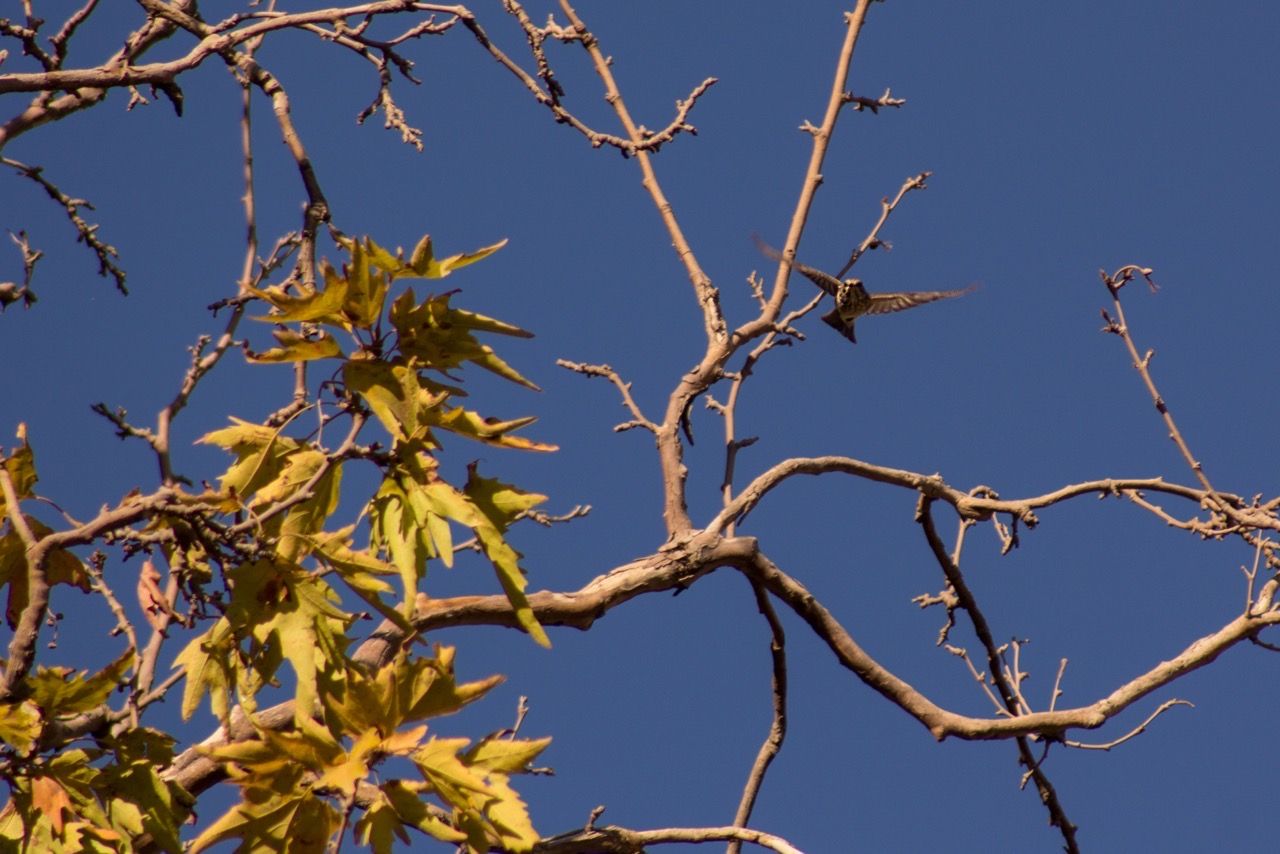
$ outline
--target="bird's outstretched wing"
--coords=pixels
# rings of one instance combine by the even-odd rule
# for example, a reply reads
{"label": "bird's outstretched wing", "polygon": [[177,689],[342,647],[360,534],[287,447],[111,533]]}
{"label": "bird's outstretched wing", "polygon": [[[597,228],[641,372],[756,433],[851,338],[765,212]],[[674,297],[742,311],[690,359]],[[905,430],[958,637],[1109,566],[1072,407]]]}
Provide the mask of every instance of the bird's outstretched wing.
{"label": "bird's outstretched wing", "polygon": [[[792,268],[806,277],[826,293],[835,296],[841,283],[838,279],[821,271],[803,264],[797,261],[792,261]],[[783,260],[783,254],[766,243],[758,236],[753,235],[753,239],[760,251],[771,259],[779,261]]]}
{"label": "bird's outstretched wing", "polygon": [[900,311],[939,300],[954,298],[968,294],[977,289],[977,285],[972,285],[967,288],[957,290],[941,291],[890,293],[878,293],[870,295],[871,301],[866,314],[885,314]]}

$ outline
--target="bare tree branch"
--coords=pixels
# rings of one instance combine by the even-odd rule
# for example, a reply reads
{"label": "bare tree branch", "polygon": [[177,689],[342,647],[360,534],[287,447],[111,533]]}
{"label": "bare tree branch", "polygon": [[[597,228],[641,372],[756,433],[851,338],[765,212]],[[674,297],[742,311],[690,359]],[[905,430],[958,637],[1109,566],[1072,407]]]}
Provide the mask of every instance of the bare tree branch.
{"label": "bare tree branch", "polygon": [[[766,593],[757,580],[749,578],[758,609],[769,625],[771,636],[770,648],[772,671],[771,679],[772,719],[769,731],[757,754],[743,791],[733,823],[735,827],[746,827],[750,820],[755,803],[769,767],[781,749],[786,736],[787,724],[787,664],[785,648],[786,641],[783,627]],[[728,854],[737,854],[741,849],[741,840],[735,839],[727,847]]]}

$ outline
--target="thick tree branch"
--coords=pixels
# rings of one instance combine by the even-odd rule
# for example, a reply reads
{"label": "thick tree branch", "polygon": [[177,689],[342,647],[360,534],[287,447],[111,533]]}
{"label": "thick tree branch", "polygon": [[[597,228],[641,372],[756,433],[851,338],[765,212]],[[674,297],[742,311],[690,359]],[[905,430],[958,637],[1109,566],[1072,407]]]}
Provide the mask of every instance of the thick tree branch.
{"label": "thick tree branch", "polygon": [[[30,90],[38,93],[25,110],[0,125],[0,149],[9,139],[47,123],[59,120],[75,112],[95,105],[104,99],[112,87],[109,81],[101,86],[82,86],[58,95],[56,88]],[[115,69],[129,66],[154,45],[174,34],[178,29],[167,20],[151,18],[126,38],[124,46],[96,70]],[[195,0],[175,0],[169,5],[173,10],[184,12],[195,8]],[[0,75],[1,79],[14,75]]]}
{"label": "thick tree branch", "polygon": [[[1280,609],[1271,606],[1279,582],[1268,582],[1253,608],[1087,707],[991,718],[977,718],[946,711],[868,655],[841,624],[801,583],[784,573],[760,551],[754,537],[723,539],[704,531],[597,577],[579,590],[567,592],[541,591],[528,596],[529,604],[541,625],[586,630],[611,610],[641,595],[686,588],[719,567],[732,566],[749,575],[797,614],[856,677],[924,725],[936,739],[957,738],[980,741],[1003,740],[1026,736],[1056,739],[1071,729],[1096,729],[1154,691],[1211,662],[1228,649],[1280,622]],[[515,612],[505,594],[441,599],[419,598],[412,628],[419,633],[451,627],[484,625],[519,628]],[[196,795],[223,777],[219,766],[190,747],[163,774]],[[382,624],[353,656],[355,661],[376,667],[390,660],[408,638],[390,622]],[[256,722],[267,729],[292,725],[292,701],[266,710]],[[248,722],[238,726],[233,715],[232,741],[253,737],[256,731]],[[227,742],[227,734],[220,730],[201,743],[206,747]]]}

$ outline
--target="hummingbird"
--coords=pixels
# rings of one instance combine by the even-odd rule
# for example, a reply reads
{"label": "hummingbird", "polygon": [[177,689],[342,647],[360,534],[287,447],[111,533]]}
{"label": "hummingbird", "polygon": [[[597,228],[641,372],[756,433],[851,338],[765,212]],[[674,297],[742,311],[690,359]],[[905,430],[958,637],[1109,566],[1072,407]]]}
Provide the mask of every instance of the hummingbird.
{"label": "hummingbird", "polygon": [[[841,279],[793,260],[792,267],[834,298],[834,308],[820,319],[856,345],[854,326],[856,319],[864,315],[884,314],[905,310],[936,301],[965,295],[976,289],[976,285],[957,290],[886,293],[869,293],[860,278]],[[781,261],[782,253],[757,238],[757,246],[768,257]]]}

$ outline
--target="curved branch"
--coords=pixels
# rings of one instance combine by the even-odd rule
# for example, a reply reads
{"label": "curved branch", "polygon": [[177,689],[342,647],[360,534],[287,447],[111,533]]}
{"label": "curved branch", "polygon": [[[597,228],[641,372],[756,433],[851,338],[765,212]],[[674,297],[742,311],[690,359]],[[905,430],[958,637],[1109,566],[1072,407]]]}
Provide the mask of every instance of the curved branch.
{"label": "curved branch", "polygon": [[1094,744],[1067,740],[1063,741],[1067,746],[1084,750],[1096,750],[1108,752],[1113,749],[1145,732],[1152,722],[1163,713],[1176,706],[1182,706],[1195,707],[1188,701],[1176,698],[1168,700],[1163,703],[1136,727],[1123,735],[1111,741],[1099,744]]}
{"label": "curved branch", "polygon": [[803,854],[798,849],[781,837],[748,828],[726,827],[665,828],[640,831],[616,826],[590,827],[538,841],[532,849],[535,854],[641,854],[648,845],[675,843],[693,844],[729,841],[734,843],[749,842],[782,854]]}
{"label": "curved branch", "polygon": [[[700,535],[618,567],[572,592],[539,591],[527,599],[540,624],[550,627],[559,626],[586,630],[613,608],[643,594],[685,588],[721,566],[738,564],[757,549],[754,538],[723,539],[712,535]],[[419,596],[413,627],[417,633],[453,626],[484,625],[521,628],[508,598],[501,594],[490,596],[468,596],[440,599]],[[180,754],[162,776],[180,783],[186,790],[196,795],[225,777],[222,767],[193,747]],[[293,725],[293,701],[286,701],[261,714],[251,723],[238,708],[233,710],[231,734],[220,728],[201,744],[206,747],[255,737],[257,728],[283,728]],[[353,661],[375,668],[389,661],[410,638],[394,624],[385,620],[353,654]]]}
{"label": "curved branch", "polygon": [[1142,698],[1177,679],[1208,664],[1236,644],[1249,640],[1268,627],[1280,624],[1280,610],[1258,607],[1230,621],[1217,631],[1200,638],[1171,659],[1162,662],[1092,704],[1078,708],[991,719],[975,718],[953,713],[934,704],[920,692],[875,661],[854,640],[829,611],[800,583],[789,576],[757,551],[741,569],[757,577],[772,594],[784,602],[814,630],[836,656],[838,661],[874,690],[918,720],[939,740],[954,736],[966,740],[998,740],[1034,735],[1056,739],[1068,729],[1096,729]]}
{"label": "curved branch", "polygon": [[[59,120],[70,114],[93,106],[102,101],[110,90],[106,87],[86,86],[77,88],[53,98],[53,90],[39,92],[25,110],[0,125],[0,148],[10,139],[44,124]],[[130,34],[125,40],[124,46],[100,67],[105,68],[126,67],[157,43],[166,39],[178,30],[170,21],[152,18]],[[196,0],[174,0],[170,8],[181,12],[194,8]],[[65,39],[71,35],[64,26]],[[1,79],[9,75],[0,75]]]}
{"label": "curved branch", "polygon": [[[1144,490],[1165,493],[1197,502],[1203,501],[1209,495],[1205,490],[1166,481],[1162,478],[1107,478],[1066,485],[1052,492],[1021,499],[1003,500],[987,494],[973,495],[955,488],[938,475],[929,475],[877,465],[841,455],[808,458],[794,458],[782,461],[759,475],[706,526],[710,530],[721,530],[732,521],[740,521],[755,508],[763,496],[786,480],[797,475],[847,474],[877,482],[909,489],[951,505],[965,518],[986,519],[997,513],[1008,513],[1033,528],[1038,522],[1034,510],[1084,495],[1123,495]],[[1280,521],[1263,507],[1251,507],[1239,496],[1226,493],[1213,493],[1222,503],[1220,510],[1238,524],[1280,531]]]}
{"label": "curved branch", "polygon": [[[540,591],[528,596],[529,605],[541,625],[586,630],[611,610],[641,595],[686,588],[716,569],[729,565],[749,575],[796,613],[856,677],[924,725],[936,739],[1001,740],[1034,735],[1056,739],[1069,729],[1095,729],[1155,690],[1207,664],[1238,643],[1252,639],[1265,628],[1280,624],[1280,609],[1271,609],[1272,597],[1280,582],[1271,582],[1253,609],[1090,705],[1071,709],[988,719],[965,716],[942,709],[868,655],[839,622],[803,585],[786,574],[759,551],[757,541],[752,537],[721,538],[709,531],[671,542],[656,553],[628,562],[570,592]],[[416,634],[448,627],[487,625],[519,629],[516,613],[504,594],[433,599],[419,596],[412,625]],[[221,767],[194,747],[183,752],[163,774],[196,795],[224,777]],[[233,710],[231,735],[220,729],[203,742],[206,747],[254,737],[258,728],[277,729],[291,726],[294,721],[292,700],[260,713],[251,724],[239,709]],[[380,625],[352,656],[356,662],[376,667],[390,660],[409,637],[389,621]]]}
{"label": "curved branch", "polygon": [[[217,510],[214,506],[204,506],[198,497],[188,496],[166,486],[149,495],[128,497],[115,508],[106,509],[84,524],[35,539],[17,507],[16,495],[5,500],[11,521],[19,531],[25,529],[31,537],[24,536],[29,589],[27,602],[18,619],[18,625],[8,647],[8,656],[0,683],[0,702],[9,699],[34,662],[40,623],[47,607],[49,590],[44,570],[46,561],[55,550],[89,544],[106,534],[148,517],[162,513],[185,515]],[[14,493],[8,473],[0,469],[0,489],[7,486],[6,493]],[[21,522],[14,521],[15,515]]]}
{"label": "curved branch", "polygon": [[[349,17],[422,11],[456,14],[464,7],[388,0],[377,2],[288,14],[272,17],[231,32],[221,32],[209,25],[199,42],[186,55],[170,61],[134,66],[118,56],[104,65],[92,68],[0,75],[0,94],[11,92],[42,92],[88,88],[105,89],[144,85],[168,85],[179,75],[196,67],[212,56],[221,54],[271,31],[293,28],[308,24],[328,23]],[[183,10],[166,3],[144,0],[143,5],[153,14],[183,28],[191,28],[199,22]]]}
{"label": "curved branch", "polygon": [[[986,651],[989,677],[999,693],[1004,710],[1013,717],[1027,715],[1029,709],[1021,693],[1021,670],[1015,661],[1011,677],[1002,666],[1000,649],[995,641],[989,625],[958,565],[961,543],[957,543],[954,555],[949,555],[937,531],[932,514],[932,500],[921,496],[916,516],[923,529],[930,548],[961,608],[968,614],[975,634]],[[1043,762],[1034,758],[1028,737],[1020,735],[1015,739],[1021,764],[1028,769],[1027,774],[1035,783],[1037,792],[1048,811],[1051,826],[1059,828],[1069,853],[1080,849],[1075,838],[1076,825],[1069,820],[1055,788],[1043,769]],[[962,522],[960,532],[960,542],[967,524]]]}

